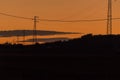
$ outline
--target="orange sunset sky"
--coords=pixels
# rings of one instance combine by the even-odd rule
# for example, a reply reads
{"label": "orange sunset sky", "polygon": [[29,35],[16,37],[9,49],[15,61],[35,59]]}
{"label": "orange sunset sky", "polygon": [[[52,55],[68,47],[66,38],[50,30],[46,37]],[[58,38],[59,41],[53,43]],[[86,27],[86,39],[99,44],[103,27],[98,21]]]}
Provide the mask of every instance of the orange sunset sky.
{"label": "orange sunset sky", "polygon": [[[102,19],[107,18],[107,1],[109,0],[0,0],[0,12],[18,16],[29,17],[27,18],[32,18],[35,16],[39,16],[40,19],[47,19],[68,20],[72,20],[91,19]],[[42,30],[51,30],[55,31],[74,32],[79,32],[87,34],[87,33],[100,34],[106,34],[106,21],[92,22],[85,22],[71,23],[47,22],[39,21],[39,22],[37,25],[37,29]],[[7,30],[26,29],[33,29],[33,21],[29,20],[20,19],[6,16],[0,15],[0,30]],[[119,17],[120,19],[120,0],[113,0],[113,16],[114,18]],[[113,20],[113,33],[115,34],[119,34],[120,32],[120,20]],[[72,34],[71,37],[73,36]]]}

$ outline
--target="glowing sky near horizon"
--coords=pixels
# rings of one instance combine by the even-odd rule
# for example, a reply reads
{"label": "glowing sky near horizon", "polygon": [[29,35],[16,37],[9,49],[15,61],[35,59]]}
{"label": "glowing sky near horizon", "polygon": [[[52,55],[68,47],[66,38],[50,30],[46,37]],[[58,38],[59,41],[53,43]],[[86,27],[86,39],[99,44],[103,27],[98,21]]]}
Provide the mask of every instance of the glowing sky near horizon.
{"label": "glowing sky near horizon", "polygon": [[[0,12],[6,13],[19,16],[28,17],[32,18],[34,16],[39,16],[39,18],[44,19],[51,19],[68,20],[72,20],[91,19],[96,19],[100,18],[101,19],[106,18],[107,12],[107,0],[0,0]],[[93,22],[89,22],[71,23],[67,23],[51,22],[47,22],[39,21],[39,22],[37,25],[37,29],[44,30],[64,31],[67,32],[80,32],[85,33],[102,34],[106,34],[106,21]],[[1,30],[5,30],[24,29],[33,29],[33,22],[29,20],[19,19],[6,16],[0,15],[0,28]],[[113,17],[120,17],[120,0],[115,1],[113,0]],[[119,29],[120,24],[120,20],[116,20],[114,21],[113,22],[113,33],[119,34],[120,32],[120,27]]]}

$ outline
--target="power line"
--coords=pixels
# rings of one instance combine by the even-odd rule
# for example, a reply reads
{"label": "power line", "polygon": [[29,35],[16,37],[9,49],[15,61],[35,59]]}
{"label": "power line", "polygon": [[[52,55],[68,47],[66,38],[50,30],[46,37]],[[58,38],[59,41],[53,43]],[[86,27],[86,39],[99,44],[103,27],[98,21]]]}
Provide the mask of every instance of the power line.
{"label": "power line", "polygon": [[[96,19],[84,20],[58,20],[46,19],[37,19],[41,21],[52,22],[88,22],[99,21],[103,21],[107,19]],[[13,15],[5,13],[0,13],[1,15],[13,17],[18,18],[24,19],[35,20],[32,18],[25,17]]]}
{"label": "power line", "polygon": [[[79,20],[60,20],[46,19],[39,19],[37,20],[48,22],[66,22],[70,23],[81,22],[90,22],[101,21],[105,21],[109,19],[85,19],[81,20],[83,19]],[[19,16],[8,14],[4,13],[0,13],[1,15],[13,17],[18,18],[32,20],[34,20],[34,18],[31,18]],[[111,18],[114,20],[119,20],[120,18]]]}
{"label": "power line", "polygon": [[0,13],[1,15],[13,17],[17,18],[26,19],[33,20],[33,18],[30,18],[18,16],[9,14],[4,13]]}
{"label": "power line", "polygon": [[120,20],[120,18],[112,18],[112,20]]}
{"label": "power line", "polygon": [[100,21],[104,21],[108,19],[94,19],[82,20],[56,20],[44,19],[38,19],[41,21],[54,22],[89,22]]}

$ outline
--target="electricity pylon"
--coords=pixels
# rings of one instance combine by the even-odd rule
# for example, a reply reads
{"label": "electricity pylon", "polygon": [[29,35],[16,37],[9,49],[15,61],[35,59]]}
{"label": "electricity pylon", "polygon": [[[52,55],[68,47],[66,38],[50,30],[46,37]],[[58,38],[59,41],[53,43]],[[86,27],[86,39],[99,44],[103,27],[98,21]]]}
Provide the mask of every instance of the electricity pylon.
{"label": "electricity pylon", "polygon": [[107,35],[111,35],[112,33],[112,0],[108,0],[108,8],[107,21]]}

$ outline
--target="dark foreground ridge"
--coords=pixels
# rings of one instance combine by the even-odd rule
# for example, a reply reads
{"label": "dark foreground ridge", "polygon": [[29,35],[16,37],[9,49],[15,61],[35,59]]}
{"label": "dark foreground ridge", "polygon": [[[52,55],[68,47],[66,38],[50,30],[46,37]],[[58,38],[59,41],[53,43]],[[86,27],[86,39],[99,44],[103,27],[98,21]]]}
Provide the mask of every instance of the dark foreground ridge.
{"label": "dark foreground ridge", "polygon": [[41,44],[29,45],[13,44],[15,45],[8,44],[8,43],[0,45],[0,76],[1,80],[120,80],[120,64],[119,66],[120,60],[120,35],[93,35],[90,34],[83,36],[80,38],[67,41],[61,41],[50,43]]}
{"label": "dark foreground ridge", "polygon": [[49,56],[54,55],[52,56],[57,55],[67,55],[65,56],[73,55],[71,56],[78,55],[118,55],[120,52],[120,35],[95,35],[89,34],[84,36],[83,36],[80,38],[70,40],[54,42],[50,43],[40,44],[30,45],[14,44],[13,45],[8,43],[4,44],[1,44],[0,47],[0,52],[5,54],[3,54],[0,54],[0,55],[4,55],[6,54],[9,55],[30,55],[35,56],[33,55],[37,56],[36,55],[42,56],[43,55],[47,56],[47,55]]}

